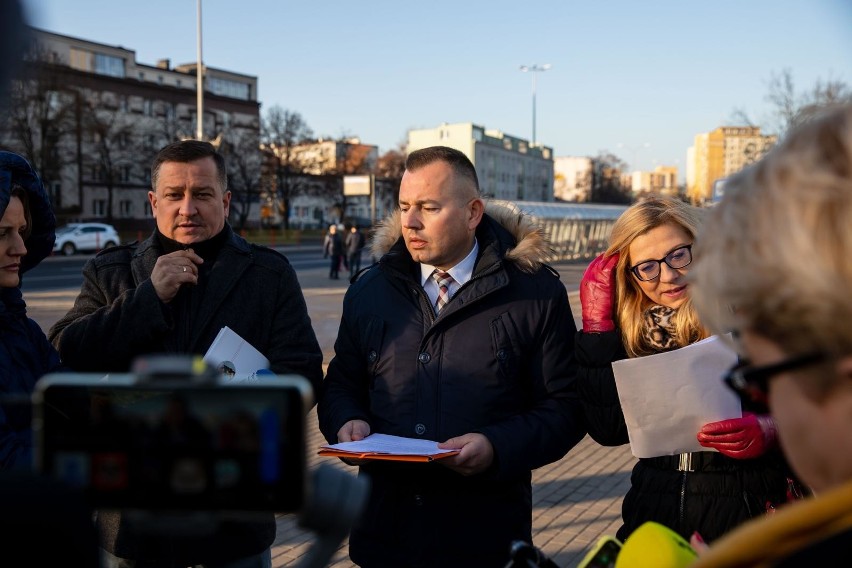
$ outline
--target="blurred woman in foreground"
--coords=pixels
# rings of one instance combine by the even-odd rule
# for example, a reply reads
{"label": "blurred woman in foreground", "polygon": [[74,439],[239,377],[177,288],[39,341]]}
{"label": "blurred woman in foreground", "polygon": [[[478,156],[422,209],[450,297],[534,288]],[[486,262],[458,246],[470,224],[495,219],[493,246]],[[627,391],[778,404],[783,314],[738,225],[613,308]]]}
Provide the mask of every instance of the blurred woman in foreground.
{"label": "blurred woman in foreground", "polygon": [[691,276],[694,299],[702,319],[717,332],[732,332],[738,350],[747,363],[730,371],[726,380],[743,398],[753,403],[766,404],[776,422],[781,446],[797,475],[814,490],[816,496],[782,509],[772,517],[749,523],[705,551],[696,566],[817,566],[831,559],[839,565],[849,563],[852,550],[852,291],[852,105],[835,109],[795,130],[759,162],[728,180],[724,198],[711,214],[697,242],[696,265]]}

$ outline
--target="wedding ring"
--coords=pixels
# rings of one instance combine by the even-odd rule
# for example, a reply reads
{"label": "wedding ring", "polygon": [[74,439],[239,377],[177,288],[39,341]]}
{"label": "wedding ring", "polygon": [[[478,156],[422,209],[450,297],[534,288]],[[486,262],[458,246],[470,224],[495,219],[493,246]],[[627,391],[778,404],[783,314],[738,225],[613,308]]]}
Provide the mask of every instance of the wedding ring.
{"label": "wedding ring", "polygon": [[187,267],[185,266],[183,266],[182,269],[183,272],[186,272],[187,271]]}

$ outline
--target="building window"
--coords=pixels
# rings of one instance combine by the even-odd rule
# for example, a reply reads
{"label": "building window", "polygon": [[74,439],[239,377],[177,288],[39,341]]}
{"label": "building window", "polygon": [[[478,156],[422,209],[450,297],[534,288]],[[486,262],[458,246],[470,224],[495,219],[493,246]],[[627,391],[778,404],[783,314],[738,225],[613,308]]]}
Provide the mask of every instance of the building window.
{"label": "building window", "polygon": [[245,100],[250,100],[250,89],[248,84],[230,80],[212,77],[207,80],[208,90],[212,93],[218,95]]}
{"label": "building window", "polygon": [[143,102],[143,114],[146,116],[152,116],[153,110],[152,100],[145,99]]}
{"label": "building window", "polygon": [[106,217],[106,209],[107,201],[104,199],[92,199],[92,212],[93,216],[98,217]]}
{"label": "building window", "polygon": [[98,74],[121,78],[125,77],[124,59],[106,54],[94,54],[94,72]]}
{"label": "building window", "polygon": [[133,202],[130,200],[120,200],[119,205],[120,217],[131,217],[133,209]]}
{"label": "building window", "polygon": [[71,68],[89,72],[93,71],[93,54],[88,51],[72,48],[70,49],[69,64]]}

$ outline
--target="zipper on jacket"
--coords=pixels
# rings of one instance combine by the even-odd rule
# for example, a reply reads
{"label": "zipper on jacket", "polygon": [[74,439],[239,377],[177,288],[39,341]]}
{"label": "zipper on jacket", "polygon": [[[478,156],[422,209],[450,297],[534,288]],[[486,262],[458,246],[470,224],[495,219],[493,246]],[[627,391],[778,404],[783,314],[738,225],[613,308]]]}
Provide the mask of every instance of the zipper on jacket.
{"label": "zipper on jacket", "polygon": [[689,472],[693,471],[692,464],[692,453],[681,453],[679,457],[678,471],[682,471],[679,505],[679,513],[678,517],[680,526],[683,527],[685,520],[685,511],[686,489],[687,479]]}

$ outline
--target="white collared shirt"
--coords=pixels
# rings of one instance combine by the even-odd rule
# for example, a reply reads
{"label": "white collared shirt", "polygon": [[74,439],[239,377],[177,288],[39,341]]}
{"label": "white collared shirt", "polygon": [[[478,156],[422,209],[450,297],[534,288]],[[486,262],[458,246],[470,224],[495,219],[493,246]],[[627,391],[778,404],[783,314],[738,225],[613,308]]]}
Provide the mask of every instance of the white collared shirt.
{"label": "white collared shirt", "polygon": [[[467,256],[456,265],[447,271],[452,277],[455,282],[450,285],[448,291],[449,298],[451,299],[461,286],[471,279],[473,270],[478,252],[478,241],[474,239],[473,247]],[[421,284],[430,300],[432,306],[434,307],[437,301],[439,291],[437,283],[431,274],[436,270],[435,266],[421,263]]]}

